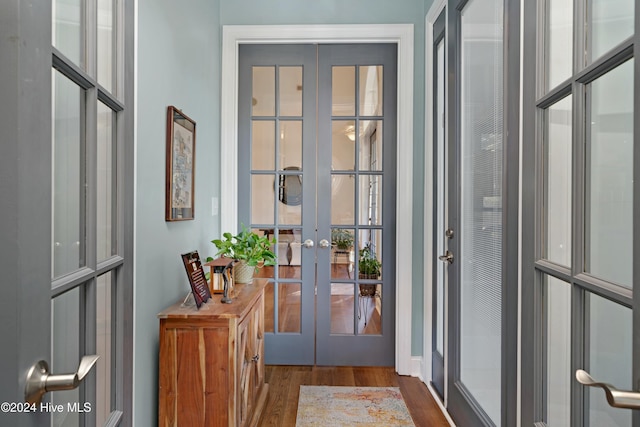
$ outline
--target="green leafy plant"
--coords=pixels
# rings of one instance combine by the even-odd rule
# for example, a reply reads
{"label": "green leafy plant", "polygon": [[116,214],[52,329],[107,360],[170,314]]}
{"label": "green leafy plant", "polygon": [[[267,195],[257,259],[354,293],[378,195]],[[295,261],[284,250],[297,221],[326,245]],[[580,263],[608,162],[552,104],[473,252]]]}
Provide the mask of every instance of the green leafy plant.
{"label": "green leafy plant", "polygon": [[254,267],[276,265],[277,261],[275,253],[271,250],[271,246],[276,244],[276,238],[270,239],[265,236],[261,236],[242,225],[242,231],[235,236],[228,232],[223,234],[223,239],[215,239],[211,241],[218,248],[217,256],[221,256],[246,262],[247,265]]}
{"label": "green leafy plant", "polygon": [[353,245],[354,238],[352,233],[348,230],[343,229],[339,228],[334,228],[331,232],[331,238],[332,246],[336,247],[337,249],[344,250],[350,249]]}
{"label": "green leafy plant", "polygon": [[364,248],[359,251],[359,262],[358,264],[359,274],[368,278],[372,278],[376,279],[380,277],[382,264],[377,258],[375,252],[372,247],[371,243],[367,243]]}

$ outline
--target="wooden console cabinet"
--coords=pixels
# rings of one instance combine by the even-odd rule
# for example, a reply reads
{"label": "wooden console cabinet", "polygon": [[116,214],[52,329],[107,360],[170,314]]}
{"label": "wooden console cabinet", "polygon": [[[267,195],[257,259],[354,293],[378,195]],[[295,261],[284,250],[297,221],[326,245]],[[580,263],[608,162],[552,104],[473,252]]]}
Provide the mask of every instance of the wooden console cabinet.
{"label": "wooden console cabinet", "polygon": [[266,402],[268,386],[265,382],[264,357],[264,287],[268,281],[255,278],[252,285],[236,285],[232,304],[221,304],[221,295],[216,295],[198,310],[194,307],[184,307],[179,302],[160,313],[159,384],[159,426],[230,426],[256,426]]}

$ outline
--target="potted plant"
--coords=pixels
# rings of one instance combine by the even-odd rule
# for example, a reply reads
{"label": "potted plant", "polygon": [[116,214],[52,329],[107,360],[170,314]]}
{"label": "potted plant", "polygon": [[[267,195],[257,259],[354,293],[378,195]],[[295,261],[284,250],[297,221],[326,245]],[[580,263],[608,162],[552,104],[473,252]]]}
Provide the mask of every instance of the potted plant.
{"label": "potted plant", "polygon": [[352,233],[348,230],[343,229],[339,228],[334,228],[331,232],[331,242],[332,246],[340,250],[345,251],[349,250],[353,245],[354,238]]}
{"label": "potted plant", "polygon": [[[369,279],[376,280],[380,278],[382,264],[377,258],[375,252],[372,247],[371,243],[367,243],[359,252],[358,270],[360,279]],[[376,284],[360,284],[359,287],[361,296],[374,296],[376,291]]]}
{"label": "potted plant", "polygon": [[259,267],[276,265],[277,262],[275,254],[271,249],[272,245],[276,244],[276,238],[269,240],[267,236],[261,236],[242,225],[242,231],[235,236],[228,232],[223,234],[223,239],[215,239],[211,241],[218,248],[217,256],[222,256],[240,261],[234,268],[235,280],[238,283],[251,283],[255,270]]}

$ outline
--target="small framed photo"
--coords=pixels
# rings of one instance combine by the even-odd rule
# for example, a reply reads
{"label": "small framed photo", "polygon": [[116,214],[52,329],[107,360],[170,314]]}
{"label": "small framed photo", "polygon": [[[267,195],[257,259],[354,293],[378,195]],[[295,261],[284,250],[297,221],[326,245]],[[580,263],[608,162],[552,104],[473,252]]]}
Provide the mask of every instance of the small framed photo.
{"label": "small framed photo", "polygon": [[196,123],[181,111],[173,106],[169,106],[167,110],[166,149],[166,198],[165,221],[171,221],[194,220],[195,153]]}

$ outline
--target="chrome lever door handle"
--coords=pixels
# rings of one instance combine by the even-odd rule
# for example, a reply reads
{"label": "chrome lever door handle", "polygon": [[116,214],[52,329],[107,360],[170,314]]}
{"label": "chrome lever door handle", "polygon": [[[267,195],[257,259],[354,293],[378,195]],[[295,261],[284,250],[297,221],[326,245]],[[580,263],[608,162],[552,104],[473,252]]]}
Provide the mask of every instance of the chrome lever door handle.
{"label": "chrome lever door handle", "polygon": [[46,361],[41,360],[33,365],[28,372],[25,390],[25,401],[32,404],[39,404],[44,394],[51,391],[69,390],[77,388],[93,367],[99,358],[98,355],[83,356],[76,372],[67,374],[53,375],[49,372],[49,367]]}
{"label": "chrome lever door handle", "polygon": [[314,247],[314,241],[311,239],[306,239],[303,243],[302,245],[306,248],[310,248]]}
{"label": "chrome lever door handle", "polygon": [[586,386],[593,387],[599,387],[603,389],[605,393],[607,401],[610,406],[618,408],[640,409],[640,392],[619,390],[610,384],[595,381],[587,372],[579,368],[576,372],[576,378],[578,382]]}
{"label": "chrome lever door handle", "polygon": [[445,254],[438,257],[439,260],[445,262],[450,263],[448,264],[453,264],[454,260],[454,256],[452,252],[448,250],[447,250]]}

